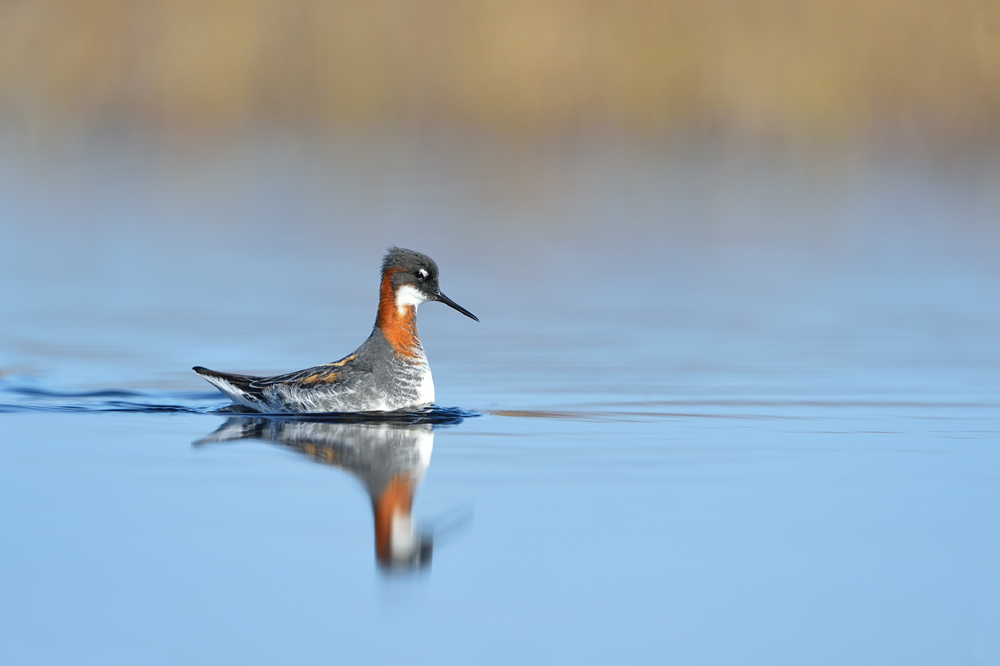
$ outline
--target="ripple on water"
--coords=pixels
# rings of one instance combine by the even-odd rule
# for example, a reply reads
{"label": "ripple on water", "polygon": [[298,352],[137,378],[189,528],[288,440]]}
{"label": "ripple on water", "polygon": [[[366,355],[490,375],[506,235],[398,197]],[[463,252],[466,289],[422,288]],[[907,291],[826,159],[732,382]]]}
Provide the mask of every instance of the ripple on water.
{"label": "ripple on water", "polygon": [[216,392],[195,392],[109,389],[88,391],[71,391],[22,386],[13,386],[0,389],[0,412],[59,412],[91,413],[113,412],[205,414],[234,415],[249,414],[284,421],[304,420],[340,423],[383,422],[403,425],[412,424],[455,425],[465,419],[480,416],[480,412],[454,407],[442,407],[435,405],[425,409],[391,412],[290,414],[262,414],[229,404],[222,405]]}

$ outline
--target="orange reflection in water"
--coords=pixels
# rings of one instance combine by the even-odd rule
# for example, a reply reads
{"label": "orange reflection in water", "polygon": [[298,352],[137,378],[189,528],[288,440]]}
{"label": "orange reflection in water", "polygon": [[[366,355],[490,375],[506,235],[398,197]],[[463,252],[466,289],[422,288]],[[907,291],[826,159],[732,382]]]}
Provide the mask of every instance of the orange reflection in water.
{"label": "orange reflection in water", "polygon": [[278,420],[259,417],[232,417],[213,433],[194,444],[201,445],[242,440],[259,440],[293,449],[306,455],[315,462],[335,466],[352,474],[366,487],[373,505],[376,559],[384,571],[420,570],[430,564],[433,548],[433,536],[428,532],[420,532],[412,514],[415,493],[429,465],[434,439],[433,426],[429,424],[409,425],[390,423],[340,423]]}

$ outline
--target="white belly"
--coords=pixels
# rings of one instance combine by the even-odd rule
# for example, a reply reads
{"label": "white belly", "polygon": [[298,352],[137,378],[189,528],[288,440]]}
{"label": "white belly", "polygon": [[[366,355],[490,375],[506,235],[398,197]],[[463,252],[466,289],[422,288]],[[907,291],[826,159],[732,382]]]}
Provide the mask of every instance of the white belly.
{"label": "white belly", "polygon": [[434,402],[435,398],[435,391],[431,371],[428,364],[422,370],[419,383],[417,387],[417,391],[419,404],[430,404]]}

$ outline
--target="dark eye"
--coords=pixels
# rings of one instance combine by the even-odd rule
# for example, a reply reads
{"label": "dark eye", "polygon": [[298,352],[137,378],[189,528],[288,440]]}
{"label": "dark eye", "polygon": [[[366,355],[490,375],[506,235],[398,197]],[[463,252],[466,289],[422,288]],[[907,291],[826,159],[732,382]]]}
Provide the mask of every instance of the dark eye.
{"label": "dark eye", "polygon": [[428,272],[424,269],[419,269],[416,273],[416,277],[418,281],[422,281],[427,278],[428,274]]}

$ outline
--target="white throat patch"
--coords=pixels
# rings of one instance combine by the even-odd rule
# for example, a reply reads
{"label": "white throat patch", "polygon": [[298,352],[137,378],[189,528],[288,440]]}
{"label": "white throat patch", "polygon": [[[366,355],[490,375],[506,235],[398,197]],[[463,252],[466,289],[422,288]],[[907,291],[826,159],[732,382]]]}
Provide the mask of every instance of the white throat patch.
{"label": "white throat patch", "polygon": [[415,308],[430,299],[421,291],[412,285],[404,285],[397,290],[396,295],[396,303],[397,309],[400,314],[404,314],[406,306]]}

